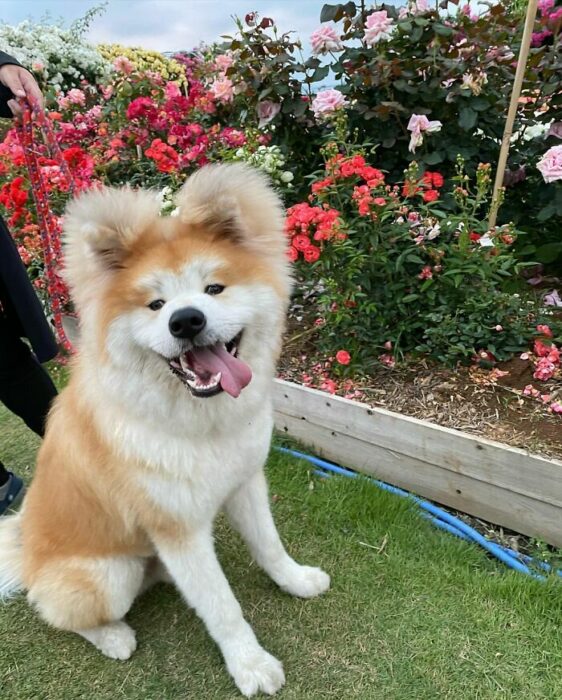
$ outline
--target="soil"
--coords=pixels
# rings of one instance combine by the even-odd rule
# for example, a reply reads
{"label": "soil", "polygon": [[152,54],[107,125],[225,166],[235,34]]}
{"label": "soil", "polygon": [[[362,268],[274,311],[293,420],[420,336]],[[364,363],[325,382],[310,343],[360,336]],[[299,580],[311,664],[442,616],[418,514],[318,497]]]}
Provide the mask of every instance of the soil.
{"label": "soil", "polygon": [[[475,366],[447,368],[427,360],[417,360],[390,368],[381,365],[353,383],[363,394],[357,400],[376,406],[528,450],[547,457],[562,459],[562,415],[548,412],[548,404],[554,401],[562,401],[562,377],[542,383],[533,378],[533,367],[530,361],[515,358],[486,369]],[[292,317],[286,336],[285,349],[280,362],[280,375],[287,380],[303,383],[303,373],[317,362],[326,360],[317,353],[314,341],[315,329],[301,318]],[[523,395],[522,390],[530,383],[542,393],[550,395],[550,401],[546,404],[539,399]]]}

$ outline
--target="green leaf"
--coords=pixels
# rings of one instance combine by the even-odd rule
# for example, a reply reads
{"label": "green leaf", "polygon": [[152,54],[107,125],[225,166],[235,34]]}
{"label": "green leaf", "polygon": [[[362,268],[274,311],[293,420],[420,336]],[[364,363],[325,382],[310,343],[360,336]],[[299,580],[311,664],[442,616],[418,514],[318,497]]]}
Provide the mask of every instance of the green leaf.
{"label": "green leaf", "polygon": [[436,23],[433,25],[433,29],[436,34],[443,36],[450,36],[454,33],[452,28],[439,23]]}
{"label": "green leaf", "polygon": [[478,112],[482,112],[488,110],[491,106],[489,101],[482,97],[475,97],[470,100],[470,107]]}
{"label": "green leaf", "polygon": [[430,165],[434,165],[440,163],[444,160],[444,154],[438,151],[433,152],[423,156],[423,160],[426,164]]}
{"label": "green leaf", "polygon": [[410,35],[410,42],[413,43],[418,43],[421,39],[423,35],[423,27],[419,26],[416,26]]}
{"label": "green leaf", "polygon": [[537,215],[537,220],[541,221],[545,221],[552,217],[556,213],[556,209],[555,205],[551,203],[539,211]]}
{"label": "green leaf", "polygon": [[550,263],[555,261],[560,256],[562,256],[562,242],[557,242],[553,243],[548,243],[538,247],[536,251],[536,257],[539,262],[544,263]]}
{"label": "green leaf", "polygon": [[338,22],[343,16],[344,8],[342,4],[333,5],[325,4],[322,8],[320,16],[320,20],[322,23],[332,21]]}
{"label": "green leaf", "polygon": [[323,66],[318,68],[317,68],[311,77],[311,82],[317,82],[322,80],[328,76],[329,70],[329,66]]}
{"label": "green leaf", "polygon": [[463,129],[467,131],[475,127],[478,120],[478,115],[476,111],[469,107],[464,107],[460,109],[459,118],[459,126]]}
{"label": "green leaf", "polygon": [[418,294],[410,294],[404,297],[403,296],[402,302],[405,303],[409,303],[419,298],[420,295]]}

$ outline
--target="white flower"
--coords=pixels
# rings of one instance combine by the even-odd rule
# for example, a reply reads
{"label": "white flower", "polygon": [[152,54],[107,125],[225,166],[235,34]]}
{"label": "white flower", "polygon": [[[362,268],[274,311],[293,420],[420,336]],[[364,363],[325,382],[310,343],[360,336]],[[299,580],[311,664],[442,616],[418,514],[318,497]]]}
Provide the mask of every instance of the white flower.
{"label": "white flower", "polygon": [[495,245],[493,241],[488,233],[487,233],[480,237],[481,238],[477,241],[481,247],[492,247]]}
{"label": "white flower", "polygon": [[281,175],[280,177],[281,181],[285,183],[289,183],[293,181],[294,177],[293,173],[289,171],[284,171]]}
{"label": "white flower", "polygon": [[412,133],[409,146],[409,150],[413,153],[423,142],[423,132],[434,133],[441,130],[442,124],[440,121],[429,121],[425,115],[420,115],[412,114],[407,127]]}

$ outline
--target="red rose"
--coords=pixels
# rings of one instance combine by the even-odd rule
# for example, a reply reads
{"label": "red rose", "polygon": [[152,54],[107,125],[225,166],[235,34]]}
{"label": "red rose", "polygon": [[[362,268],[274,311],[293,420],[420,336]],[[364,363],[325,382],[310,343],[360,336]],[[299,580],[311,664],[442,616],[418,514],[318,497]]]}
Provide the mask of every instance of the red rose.
{"label": "red rose", "polygon": [[338,363],[343,365],[347,365],[350,363],[351,359],[351,355],[345,350],[341,350],[336,353],[336,359]]}

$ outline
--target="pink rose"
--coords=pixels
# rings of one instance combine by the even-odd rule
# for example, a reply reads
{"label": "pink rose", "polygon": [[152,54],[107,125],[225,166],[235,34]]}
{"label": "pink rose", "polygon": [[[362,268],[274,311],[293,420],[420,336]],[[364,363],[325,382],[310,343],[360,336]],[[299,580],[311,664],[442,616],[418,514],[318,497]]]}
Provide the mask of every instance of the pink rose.
{"label": "pink rose", "polygon": [[232,102],[234,93],[233,90],[233,84],[231,80],[225,77],[223,78],[217,78],[211,85],[210,90],[213,96],[217,101],[225,103]]}
{"label": "pink rose", "polygon": [[101,85],[103,86],[100,86],[100,90],[104,99],[105,100],[109,100],[111,97],[113,93],[114,89],[112,85],[105,86]]}
{"label": "pink rose", "polygon": [[312,52],[314,55],[323,54],[330,52],[343,50],[343,46],[338,35],[333,27],[327,26],[322,26],[312,33],[310,40],[312,47]]}
{"label": "pink rose", "polygon": [[74,88],[69,91],[66,96],[69,103],[78,105],[83,106],[86,100],[86,95],[82,90]]}
{"label": "pink rose", "polygon": [[372,12],[367,18],[365,25],[365,42],[368,46],[372,46],[382,40],[386,40],[390,39],[393,22],[391,18],[387,14],[386,10]]}
{"label": "pink rose", "polygon": [[412,115],[406,128],[412,132],[412,134],[409,146],[409,150],[414,153],[417,147],[423,143],[423,132],[433,133],[441,130],[442,124],[440,121],[429,121],[425,115],[420,115],[412,114]]}
{"label": "pink rose", "polygon": [[557,289],[551,290],[551,292],[544,296],[543,302],[545,306],[549,306],[562,307],[562,299],[559,294]]}
{"label": "pink rose", "polygon": [[102,114],[102,109],[101,105],[96,105],[86,112],[86,117],[96,120],[100,118]]}
{"label": "pink rose", "polygon": [[424,280],[433,278],[433,274],[430,266],[426,265],[418,275],[418,278]]}
{"label": "pink rose", "polygon": [[553,334],[552,331],[548,325],[544,324],[538,324],[536,328],[537,332],[547,337],[553,338]]}
{"label": "pink rose", "polygon": [[221,72],[224,72],[233,65],[234,61],[233,57],[229,54],[219,54],[215,59],[215,69]]}
{"label": "pink rose", "polygon": [[550,9],[554,7],[554,0],[538,0],[538,9],[542,15],[546,14]]}
{"label": "pink rose", "polygon": [[179,87],[176,83],[170,81],[166,83],[165,88],[165,96],[167,100],[170,100],[181,96],[181,91]]}
{"label": "pink rose", "polygon": [[332,116],[337,111],[349,103],[345,98],[342,93],[335,89],[327,89],[318,93],[311,104],[311,108],[316,118],[320,119]]}
{"label": "pink rose", "polygon": [[546,137],[554,137],[562,140],[562,122],[553,122],[550,126],[549,130]]}
{"label": "pink rose", "polygon": [[267,101],[258,102],[257,109],[259,120],[258,128],[262,128],[274,119],[280,111],[281,107],[280,103],[265,100]]}
{"label": "pink rose", "polygon": [[59,93],[56,98],[57,103],[60,109],[66,109],[68,108],[70,103],[68,99],[63,93]]}
{"label": "pink rose", "polygon": [[553,376],[556,369],[556,366],[545,357],[541,357],[538,362],[535,368],[535,371],[532,376],[536,379],[544,381],[549,379]]}
{"label": "pink rose", "polygon": [[562,145],[554,146],[547,151],[537,165],[537,167],[541,173],[545,182],[550,183],[555,181],[562,180]]}
{"label": "pink rose", "polygon": [[379,355],[378,360],[383,364],[390,368],[394,368],[395,364],[395,358],[389,354],[388,353],[384,353],[384,354]]}
{"label": "pink rose", "polygon": [[114,60],[113,65],[116,70],[126,75],[130,75],[134,70],[134,66],[132,62],[125,56],[119,56]]}

